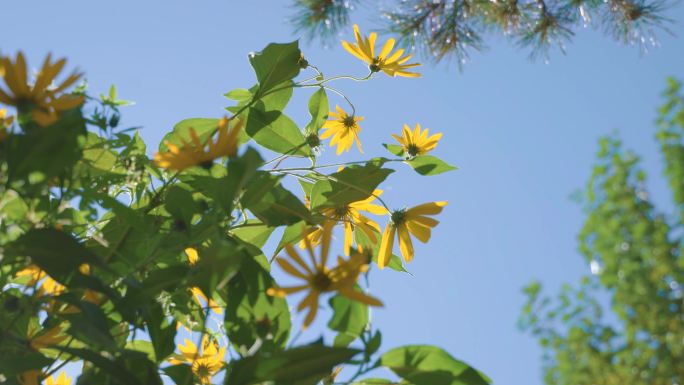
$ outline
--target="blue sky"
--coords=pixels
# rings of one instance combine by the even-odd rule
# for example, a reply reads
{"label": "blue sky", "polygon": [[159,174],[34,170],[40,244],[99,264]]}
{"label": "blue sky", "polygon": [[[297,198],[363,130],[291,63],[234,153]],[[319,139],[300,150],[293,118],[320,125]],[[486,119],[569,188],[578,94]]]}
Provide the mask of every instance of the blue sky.
{"label": "blue sky", "polygon": [[[684,79],[684,39],[661,35],[661,47],[643,56],[637,48],[618,44],[597,31],[583,30],[567,48],[567,55],[554,53],[549,64],[529,61],[527,54],[498,36],[489,39],[489,50],[473,56],[462,72],[445,65],[422,67],[422,79],[376,77],[370,84],[338,83],[365,118],[362,137],[367,156],[386,155],[381,145],[405,123],[422,125],[445,134],[435,154],[461,169],[438,177],[420,177],[404,166],[384,185],[387,202],[396,207],[436,200],[450,201],[429,245],[418,247],[408,275],[385,271],[372,274],[373,293],[384,300],[386,307],[373,313],[374,321],[384,332],[384,349],[410,343],[435,343],[487,373],[500,385],[541,385],[540,351],[534,340],[518,331],[515,324],[524,299],[520,289],[533,279],[541,279],[553,293],[563,282],[573,282],[589,269],[576,250],[576,236],[584,221],[581,207],[570,199],[572,193],[584,187],[592,169],[599,137],[617,131],[627,146],[642,155],[653,199],[667,207],[669,196],[661,176],[660,157],[653,139],[655,112],[668,75]],[[246,54],[272,42],[296,39],[286,18],[291,14],[290,1],[261,0],[243,1],[141,1],[95,2],[82,0],[65,2],[45,1],[14,1],[3,5],[4,16],[0,28],[3,54],[23,49],[34,66],[49,51],[86,71],[92,93],[97,93],[116,83],[122,98],[136,100],[136,105],[125,109],[123,124],[143,126],[142,134],[151,150],[174,123],[189,117],[219,117],[229,102],[220,95],[234,88],[247,88],[255,82]],[[328,74],[365,75],[365,67],[336,44],[327,49],[315,44],[303,46],[307,59]],[[307,122],[306,93],[294,98],[287,112],[300,123]],[[367,32],[380,20],[364,7],[351,18]],[[680,3],[669,14],[674,19],[684,20],[684,7]],[[671,29],[683,37],[684,29],[680,23]],[[359,159],[354,151],[342,160]],[[333,150],[322,155],[332,162]],[[317,328],[302,339],[316,337]],[[351,29],[342,37],[351,39]],[[325,315],[316,325],[324,326]]]}

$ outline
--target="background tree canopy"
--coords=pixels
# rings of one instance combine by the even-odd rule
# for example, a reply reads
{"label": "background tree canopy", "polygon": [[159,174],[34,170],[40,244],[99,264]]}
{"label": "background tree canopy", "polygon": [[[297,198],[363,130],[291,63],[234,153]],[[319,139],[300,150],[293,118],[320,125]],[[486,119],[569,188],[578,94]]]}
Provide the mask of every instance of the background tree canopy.
{"label": "background tree canopy", "polygon": [[598,163],[595,167],[585,195],[587,219],[579,237],[580,249],[593,274],[586,277],[576,286],[566,286],[555,301],[541,297],[541,287],[537,282],[526,288],[528,301],[521,319],[521,326],[531,332],[545,349],[545,382],[550,385],[678,384],[684,380],[684,297],[681,285],[684,281],[684,266],[682,228],[684,221],[684,97],[681,92],[681,83],[670,79],[665,95],[665,103],[659,109],[657,138],[663,158],[665,176],[671,189],[675,212],[666,213],[654,206],[644,186],[646,175],[639,167],[639,156],[622,149],[620,141],[614,137],[602,138]]}

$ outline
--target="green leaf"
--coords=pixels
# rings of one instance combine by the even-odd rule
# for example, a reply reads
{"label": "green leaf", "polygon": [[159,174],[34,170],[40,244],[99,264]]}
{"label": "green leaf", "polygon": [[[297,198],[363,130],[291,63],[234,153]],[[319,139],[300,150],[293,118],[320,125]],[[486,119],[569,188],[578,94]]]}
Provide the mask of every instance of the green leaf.
{"label": "green leaf", "polygon": [[[354,338],[359,337],[363,332],[368,322],[368,306],[357,301],[350,300],[346,297],[340,295],[336,295],[330,299],[329,303],[333,311],[333,315],[328,324],[329,328]],[[360,291],[360,287],[355,289]]]}
{"label": "green leaf", "polygon": [[207,297],[211,298],[214,292],[222,290],[237,273],[244,259],[248,259],[246,253],[238,246],[234,240],[217,235],[211,239],[209,246],[198,250],[200,256],[199,260],[193,269],[194,274],[189,279],[188,287],[198,286]]}
{"label": "green leaf", "polygon": [[265,224],[272,227],[283,225],[289,225],[302,220],[311,221],[311,214],[305,205],[292,193],[280,184],[281,177],[271,175],[267,172],[258,172],[251,180],[241,200],[243,207],[248,209]]}
{"label": "green leaf", "polygon": [[38,178],[32,176],[31,180],[45,182],[55,176],[66,173],[81,157],[83,144],[86,133],[86,127],[85,122],[79,109],[73,109],[63,113],[58,121],[48,127],[38,127],[23,134],[12,134],[6,142],[6,146],[9,178],[11,180],[27,177],[32,174],[36,174]]}
{"label": "green leaf", "polygon": [[314,93],[310,98],[308,103],[308,107],[311,118],[310,122],[306,125],[305,133],[317,133],[328,118],[329,108],[327,95],[324,88],[321,88]]}
{"label": "green leaf", "polygon": [[308,345],[270,354],[259,354],[236,361],[231,362],[231,369],[224,382],[227,385],[243,385],[258,384],[268,381],[272,381],[278,385],[314,385],[322,378],[328,376],[333,368],[339,364],[348,361],[360,351],[353,349],[328,347],[321,345]]}
{"label": "green leaf", "polygon": [[298,45],[298,41],[284,44],[272,43],[260,52],[250,54],[249,59],[251,64],[255,71],[259,85],[258,95],[262,95],[284,81],[292,79],[298,75],[300,70],[299,61],[301,54]]}
{"label": "green leaf", "polygon": [[439,174],[457,169],[457,167],[449,165],[440,159],[434,156],[428,155],[422,155],[406,161],[415,171],[422,175],[430,176]]}
{"label": "green leaf", "polygon": [[78,270],[83,263],[102,266],[102,262],[98,258],[71,236],[58,230],[46,228],[31,230],[12,243],[6,246],[5,253],[8,255],[30,257],[33,262],[61,283],[68,284],[73,278],[84,276]]}
{"label": "green leaf", "polygon": [[288,117],[280,111],[263,111],[260,109],[253,107],[249,109],[249,116],[247,121],[246,130],[247,134],[256,142],[267,149],[283,154],[287,154],[301,156],[306,156],[310,155],[310,150],[306,143],[305,137],[294,122]]}
{"label": "green leaf", "polygon": [[386,144],[382,144],[388,151],[394,155],[399,156],[403,156],[405,155],[404,148],[400,145]]}
{"label": "green leaf", "polygon": [[129,350],[133,350],[141,352],[147,355],[148,359],[153,362],[156,362],[155,353],[154,347],[150,341],[142,340],[128,340],[126,343],[125,348]]}
{"label": "green leaf", "polygon": [[246,186],[263,162],[263,160],[257,151],[253,147],[248,147],[246,151],[239,157],[231,159],[227,167],[227,175],[219,178],[213,176],[199,175],[191,175],[185,182],[196,190],[210,198],[227,212],[233,211],[233,204],[236,197]]}
{"label": "green leaf", "polygon": [[192,222],[193,216],[201,211],[199,206],[194,200],[191,192],[178,186],[171,186],[168,190],[166,194],[165,206],[167,211],[177,220],[180,220],[184,222],[185,226],[189,227]]}
{"label": "green leaf", "polygon": [[289,308],[285,299],[267,295],[266,290],[276,284],[268,271],[255,260],[247,258],[243,263],[237,276],[230,282],[226,304],[225,323],[228,338],[238,351],[245,351],[252,347],[260,339],[262,343],[259,351],[268,351],[279,350],[285,347],[290,333],[291,325]]}
{"label": "green leaf", "polygon": [[188,119],[185,119],[175,125],[172,131],[164,136],[159,146],[159,151],[164,152],[168,151],[168,148],[164,142],[169,142],[178,146],[183,146],[183,142],[188,143],[192,143],[190,132],[190,128],[194,129],[201,143],[205,143],[218,126],[219,119],[213,118],[192,118]]}
{"label": "green leaf", "polygon": [[176,385],[194,385],[194,375],[192,371],[192,367],[189,365],[184,365],[180,364],[167,367],[163,369],[164,373],[172,379]]}
{"label": "green leaf", "polygon": [[231,234],[237,237],[241,240],[259,248],[263,247],[270,236],[276,228],[265,225],[263,222],[254,219],[250,219],[240,227],[231,229]]}
{"label": "green leaf", "polygon": [[368,357],[370,358],[375,352],[377,352],[381,345],[382,340],[382,336],[381,331],[377,330],[374,335],[370,338],[366,344],[366,348],[364,354]]}
{"label": "green leaf", "polygon": [[318,181],[311,190],[311,205],[312,209],[340,206],[368,198],[382,181],[386,179],[394,170],[383,168],[381,164],[370,162],[362,166],[356,165],[347,167],[340,171],[329,175],[329,179]]}
{"label": "green leaf", "polygon": [[223,95],[226,97],[226,98],[240,102],[244,102],[249,101],[252,97],[253,93],[249,91],[251,90],[243,89],[235,89]]}
{"label": "green leaf", "polygon": [[280,241],[273,254],[276,255],[288,244],[294,244],[302,239],[303,230],[306,228],[307,224],[305,221],[300,221],[287,226],[284,231]]}
{"label": "green leaf", "polygon": [[441,348],[425,345],[411,345],[393,349],[382,355],[379,361],[381,365],[390,369],[395,373],[413,385],[487,385],[491,383],[490,379],[465,363],[454,358]]}

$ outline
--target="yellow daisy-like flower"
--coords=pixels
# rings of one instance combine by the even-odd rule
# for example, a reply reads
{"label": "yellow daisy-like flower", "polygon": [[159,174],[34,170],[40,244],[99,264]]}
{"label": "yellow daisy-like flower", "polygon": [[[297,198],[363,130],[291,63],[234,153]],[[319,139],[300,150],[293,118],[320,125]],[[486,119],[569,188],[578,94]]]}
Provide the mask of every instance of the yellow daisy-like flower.
{"label": "yellow daisy-like flower", "polygon": [[362,37],[359,31],[358,25],[354,24],[354,30],[356,43],[342,42],[343,47],[351,54],[368,64],[370,71],[375,72],[382,71],[389,76],[398,76],[415,78],[420,77],[420,73],[410,72],[406,70],[422,65],[418,63],[413,63],[405,64],[414,55],[410,54],[402,57],[404,53],[404,49],[399,49],[392,53],[395,43],[395,39],[391,38],[385,43],[380,53],[376,57],[375,48],[375,42],[378,35],[373,31],[368,38]]}
{"label": "yellow daisy-like flower", "polygon": [[22,385],[40,385],[40,380],[41,372],[37,370],[31,370],[22,373],[17,376],[17,378],[18,382]]}
{"label": "yellow daisy-like flower", "polygon": [[337,145],[336,155],[340,155],[344,151],[349,151],[352,145],[355,141],[360,152],[362,152],[361,144],[358,135],[361,129],[357,122],[363,121],[363,117],[351,115],[347,114],[341,107],[336,106],[336,112],[328,112],[331,119],[326,121],[322,126],[325,130],[319,138],[326,139],[332,136],[330,143],[330,147]]}
{"label": "yellow daisy-like flower", "polygon": [[[209,299],[203,292],[199,287],[192,287],[190,289],[194,299],[200,306],[204,306],[203,303],[207,303],[207,306],[218,314],[222,314],[223,310],[213,299]],[[199,256],[197,250],[193,248],[186,248],[185,252],[188,259],[188,263],[191,265],[195,265],[199,259]]]}
{"label": "yellow daisy-like flower", "polygon": [[191,364],[193,372],[202,384],[211,384],[212,377],[223,367],[223,359],[226,351],[225,346],[217,350],[217,344],[205,334],[202,339],[202,352],[200,353],[196,345],[188,339],[185,339],[185,346],[181,344],[177,345],[182,355],[176,358],[176,357],[169,359],[169,362],[174,365],[179,364]]}
{"label": "yellow daisy-like flower", "polygon": [[218,135],[215,143],[210,136],[204,144],[202,144],[194,128],[190,128],[191,144],[182,139],[183,147],[179,147],[167,141],[164,142],[168,149],[166,153],[155,153],[154,160],[159,167],[171,170],[181,171],[190,167],[198,165],[205,167],[210,167],[213,160],[221,157],[234,156],[237,151],[237,147],[238,137],[243,123],[238,118],[232,128],[230,128],[230,119],[225,117],[220,120],[216,130]]}
{"label": "yellow daisy-like flower", "polygon": [[[333,224],[342,223],[344,227],[344,254],[349,257],[354,236],[354,232],[358,229],[364,232],[374,244],[376,241],[376,233],[380,233],[380,228],[377,223],[360,213],[362,211],[378,215],[386,215],[388,210],[381,206],[372,203],[376,198],[382,194],[382,190],[376,189],[371,196],[365,199],[334,208],[327,208],[320,211]],[[316,246],[320,242],[322,235],[322,228],[319,227],[308,234],[307,238],[312,245]],[[302,250],[306,247],[305,242],[301,241],[299,245]]]}
{"label": "yellow daisy-like flower", "polygon": [[15,274],[17,278],[26,276],[30,277],[28,283],[27,281],[26,286],[31,286],[36,285],[37,293],[41,296],[45,295],[54,296],[61,294],[65,291],[65,287],[53,279],[43,271],[37,265],[30,265]]}
{"label": "yellow daisy-like flower", "polygon": [[307,265],[292,245],[287,245],[285,249],[289,259],[279,257],[276,261],[283,270],[294,277],[304,280],[304,284],[290,287],[272,287],[267,290],[267,294],[283,298],[288,295],[309,289],[309,293],[305,297],[298,305],[297,310],[302,311],[308,307],[308,312],[304,321],[303,328],[307,328],[315,320],[321,294],[329,292],[336,292],[352,300],[372,306],[382,306],[382,302],[375,298],[355,289],[356,283],[360,274],[368,270],[367,257],[355,252],[347,261],[339,256],[337,265],[331,269],[327,267],[328,256],[333,226],[329,223],[324,225],[321,237],[319,260],[315,256],[314,248],[305,235],[304,240],[311,262],[311,266]]}
{"label": "yellow daisy-like flower", "polygon": [[3,108],[0,108],[0,142],[4,141],[7,137],[8,136],[7,129],[7,128],[11,126],[14,118],[11,116],[7,116],[7,110]]}
{"label": "yellow daisy-like flower", "polygon": [[390,221],[383,232],[378,258],[378,266],[382,269],[388,264],[391,257],[396,233],[398,233],[401,254],[406,262],[410,262],[413,258],[414,254],[413,244],[410,235],[412,235],[420,241],[424,243],[428,242],[431,236],[431,229],[438,225],[439,221],[426,216],[439,214],[447,204],[446,200],[422,204],[406,210],[399,210],[392,212]]}
{"label": "yellow daisy-like flower", "polygon": [[28,340],[30,345],[33,349],[38,350],[46,348],[57,345],[62,342],[68,338],[66,335],[61,335],[62,329],[61,325],[59,325],[41,333],[41,329],[36,329],[29,331],[28,336]]}
{"label": "yellow daisy-like flower", "polygon": [[71,385],[72,378],[66,376],[66,372],[62,371],[56,381],[52,376],[51,376],[47,378],[46,385]]}
{"label": "yellow daisy-like flower", "polygon": [[412,132],[409,126],[405,124],[402,131],[402,136],[392,134],[393,138],[402,145],[405,153],[412,158],[416,156],[423,155],[435,148],[442,136],[442,132],[429,136],[429,129],[421,130],[420,124],[417,124]]}
{"label": "yellow daisy-like flower", "polygon": [[17,107],[20,113],[31,113],[32,118],[41,126],[47,126],[55,122],[61,112],[80,106],[84,101],[84,97],[80,95],[73,95],[62,93],[68,88],[74,84],[81,78],[82,74],[76,71],[72,72],[61,84],[53,86],[52,84],[63,68],[66,63],[66,59],[59,59],[53,63],[51,53],[46,57],[40,70],[33,84],[29,84],[27,67],[23,52],[18,52],[14,63],[10,57],[0,57],[0,67],[4,68],[3,76],[7,89],[0,88],[0,102]]}

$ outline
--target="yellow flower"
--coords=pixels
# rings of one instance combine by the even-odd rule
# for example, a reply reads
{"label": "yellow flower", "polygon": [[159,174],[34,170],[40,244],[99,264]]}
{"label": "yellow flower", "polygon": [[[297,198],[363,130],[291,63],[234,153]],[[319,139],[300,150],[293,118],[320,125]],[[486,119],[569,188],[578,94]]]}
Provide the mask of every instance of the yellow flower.
{"label": "yellow flower", "polygon": [[46,348],[57,345],[68,338],[68,337],[64,335],[60,335],[62,331],[61,324],[39,334],[40,329],[36,329],[29,331],[28,335],[28,339],[30,344],[33,349],[38,350]]}
{"label": "yellow flower", "polygon": [[393,138],[402,145],[404,151],[409,157],[413,157],[426,154],[437,146],[438,142],[442,138],[442,133],[433,134],[432,136],[429,136],[429,129],[426,129],[421,132],[421,128],[420,124],[417,124],[412,132],[409,126],[405,124],[402,131],[402,136],[392,134]]}
{"label": "yellow flower", "polygon": [[320,260],[316,259],[314,248],[305,235],[304,240],[311,261],[311,266],[307,265],[291,244],[285,247],[286,253],[297,266],[293,265],[289,260],[282,257],[277,258],[277,262],[284,271],[297,278],[304,280],[305,284],[289,287],[272,287],[267,290],[267,294],[283,298],[287,295],[308,289],[309,293],[305,297],[298,305],[298,312],[308,308],[308,313],[305,318],[303,328],[307,328],[315,319],[318,308],[320,294],[328,292],[336,292],[352,300],[358,301],[373,306],[382,306],[382,302],[375,298],[355,289],[356,282],[361,273],[367,271],[367,258],[358,253],[353,253],[349,260],[338,257],[338,265],[331,269],[327,267],[327,263],[333,226],[329,222],[323,226],[320,247]]}
{"label": "yellow flower", "polygon": [[357,117],[353,115],[349,115],[340,107],[336,106],[337,112],[330,112],[329,115],[332,118],[324,123],[323,128],[327,130],[319,137],[324,140],[332,136],[330,143],[330,147],[337,145],[336,155],[340,155],[343,151],[349,151],[355,140],[360,153],[362,151],[361,144],[358,135],[361,129],[357,122],[363,121],[363,117]]}
{"label": "yellow flower", "polygon": [[420,73],[408,72],[407,70],[421,65],[418,63],[404,64],[414,55],[410,54],[402,57],[404,50],[399,49],[392,53],[395,44],[395,40],[391,38],[387,41],[378,55],[375,54],[375,41],[378,35],[374,32],[367,38],[362,37],[359,31],[358,25],[354,24],[354,29],[356,44],[350,43],[346,41],[342,42],[343,47],[351,54],[368,64],[370,71],[375,72],[382,71],[389,76],[416,77],[420,77]]}
{"label": "yellow flower", "polygon": [[213,376],[223,367],[223,360],[225,353],[225,346],[217,350],[217,344],[205,334],[202,339],[202,353],[199,352],[197,347],[192,341],[185,339],[185,347],[181,344],[177,345],[182,354],[177,358],[172,358],[168,360],[172,365],[180,364],[191,364],[193,372],[198,378],[202,384],[210,384]]}
{"label": "yellow flower", "polygon": [[220,120],[217,128],[218,136],[215,143],[210,136],[204,144],[202,144],[194,128],[190,128],[191,144],[182,139],[183,146],[179,147],[165,140],[168,151],[164,153],[155,153],[154,160],[159,167],[171,170],[181,171],[190,167],[198,165],[209,167],[214,160],[221,157],[230,156],[234,156],[237,151],[237,143],[239,134],[242,127],[242,121],[238,119],[232,128],[229,127],[230,120],[224,117]]}
{"label": "yellow flower", "polygon": [[[351,247],[354,236],[353,232],[358,229],[364,232],[374,244],[376,241],[376,233],[380,233],[380,228],[377,223],[361,214],[360,211],[363,211],[378,215],[382,215],[387,214],[387,209],[381,206],[372,203],[378,196],[382,194],[382,190],[376,189],[371,196],[365,199],[337,207],[324,209],[320,212],[329,219],[327,220],[334,224],[339,222],[343,223],[344,229],[344,255],[350,256]],[[322,234],[322,229],[319,227],[308,234],[307,238],[312,245],[316,246],[320,241]],[[306,247],[305,242],[301,241],[299,245],[302,250]]]}
{"label": "yellow flower", "polygon": [[439,201],[422,204],[407,210],[400,210],[392,212],[391,216],[391,220],[386,227],[383,233],[378,259],[378,266],[382,269],[387,265],[392,255],[392,251],[394,243],[395,234],[398,233],[401,254],[406,262],[410,262],[413,258],[414,252],[412,241],[410,235],[412,235],[425,244],[431,238],[431,228],[434,228],[440,222],[425,215],[438,215],[448,203],[445,201]]}
{"label": "yellow flower", "polygon": [[188,259],[188,263],[191,265],[195,265],[198,261],[199,257],[197,250],[193,248],[187,248],[184,250]]}
{"label": "yellow flower", "polygon": [[66,376],[66,372],[62,371],[56,381],[53,377],[53,376],[48,377],[47,380],[46,385],[70,385],[72,380],[72,379]]}
{"label": "yellow flower", "polygon": [[22,385],[40,385],[40,383],[39,379],[41,375],[41,372],[37,370],[32,370],[21,373],[17,376],[18,382]]}
{"label": "yellow flower", "polygon": [[[218,314],[222,314],[223,312],[222,308],[212,299],[208,298],[199,287],[192,287],[190,290],[196,302],[201,306],[203,306],[203,303],[207,303],[207,306]],[[186,248],[185,252],[188,259],[188,262],[191,266],[196,264],[199,259],[199,256],[197,250],[193,248]]]}
{"label": "yellow flower", "polygon": [[0,88],[0,102],[9,105],[16,106],[20,113],[31,112],[33,118],[40,126],[47,126],[55,122],[61,112],[80,106],[84,101],[84,97],[79,95],[61,94],[65,90],[79,80],[82,74],[74,71],[60,84],[56,86],[51,85],[64,67],[66,60],[62,59],[52,63],[51,53],[47,56],[33,84],[29,84],[27,66],[23,53],[18,52],[14,63],[10,57],[0,57],[0,66],[4,68],[3,77],[8,90]]}
{"label": "yellow flower", "polygon": [[65,292],[65,287],[50,277],[36,265],[29,265],[29,266],[15,274],[17,278],[25,276],[30,276],[29,280],[26,284],[26,286],[31,286],[36,285],[37,293],[41,296],[46,295],[55,296]]}
{"label": "yellow flower", "polygon": [[0,142],[4,141],[7,137],[8,136],[7,129],[7,128],[11,126],[13,122],[13,117],[11,116],[7,117],[7,110],[3,108],[0,108]]}

